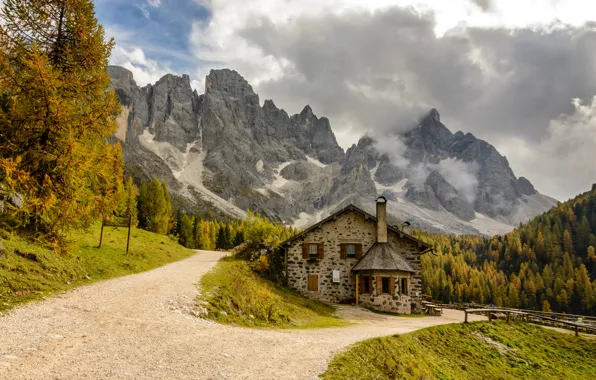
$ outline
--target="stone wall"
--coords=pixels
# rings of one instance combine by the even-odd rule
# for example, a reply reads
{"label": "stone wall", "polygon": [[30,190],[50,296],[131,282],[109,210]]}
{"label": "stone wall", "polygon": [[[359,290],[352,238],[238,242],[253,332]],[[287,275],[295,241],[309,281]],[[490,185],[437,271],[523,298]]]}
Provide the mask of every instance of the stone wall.
{"label": "stone wall", "polygon": [[[412,311],[412,279],[411,274],[406,272],[397,274],[394,272],[382,272],[377,271],[370,273],[362,273],[361,276],[373,276],[372,287],[370,293],[363,293],[359,294],[359,306],[387,312],[403,314],[410,314]],[[377,284],[376,277],[378,276],[394,278],[395,284],[395,294],[377,294]],[[401,278],[408,278],[408,291],[404,292],[406,294],[400,294]]]}
{"label": "stone wall", "polygon": [[412,304],[412,313],[422,313],[422,281],[420,253],[420,249],[417,243],[407,239],[400,238],[398,233],[390,232],[389,236],[389,240],[394,243],[396,249],[401,256],[405,258],[408,263],[415,272],[410,275],[410,296]]}
{"label": "stone wall", "polygon": [[[287,250],[287,264],[288,286],[292,289],[311,298],[337,303],[343,301],[355,299],[355,276],[350,270],[359,261],[355,258],[340,259],[340,243],[361,243],[363,254],[367,252],[376,240],[376,224],[370,220],[366,221],[361,213],[354,211],[340,214],[336,220],[331,220],[310,232],[303,238],[296,239]],[[324,243],[324,258],[311,263],[302,257],[302,243]],[[307,281],[308,275],[318,275],[319,285],[319,292],[308,292],[307,287]],[[334,268],[340,270],[340,283],[331,282]]]}
{"label": "stone wall", "polygon": [[[376,241],[376,222],[370,219],[365,220],[365,216],[357,211],[348,211],[308,232],[305,237],[300,237],[293,241],[287,249],[287,285],[292,289],[311,298],[337,303],[342,301],[355,300],[355,274],[350,271],[358,260],[354,258],[340,259],[340,243],[361,243],[363,256]],[[393,300],[398,311],[392,311],[402,313],[405,308],[404,304],[411,303],[408,308],[415,312],[421,312],[421,305],[422,283],[420,257],[418,244],[407,239],[399,237],[399,233],[389,230],[389,240],[395,244],[399,252],[416,272],[410,275],[410,297],[406,299]],[[302,257],[302,243],[324,243],[324,258],[312,262]],[[307,283],[308,275],[318,275],[319,287],[318,292],[311,292],[307,290]],[[333,283],[332,277],[334,268],[340,271],[340,283]]]}

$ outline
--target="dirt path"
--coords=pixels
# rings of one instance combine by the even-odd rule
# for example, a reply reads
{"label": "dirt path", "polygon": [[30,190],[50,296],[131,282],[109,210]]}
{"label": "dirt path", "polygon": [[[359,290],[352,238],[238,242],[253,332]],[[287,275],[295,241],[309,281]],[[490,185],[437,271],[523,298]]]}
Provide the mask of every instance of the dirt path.
{"label": "dirt path", "polygon": [[443,317],[401,318],[375,314],[347,306],[341,307],[340,312],[348,318],[360,322],[354,326],[317,330],[258,330],[225,326],[197,318],[190,314],[196,293],[195,285],[203,274],[213,267],[223,253],[203,251],[192,257],[148,272],[110,280],[77,289],[56,297],[15,309],[0,318],[0,379],[209,379],[311,379],[323,372],[334,353],[357,341],[373,337],[407,332],[433,325],[463,321],[463,313],[447,309]]}

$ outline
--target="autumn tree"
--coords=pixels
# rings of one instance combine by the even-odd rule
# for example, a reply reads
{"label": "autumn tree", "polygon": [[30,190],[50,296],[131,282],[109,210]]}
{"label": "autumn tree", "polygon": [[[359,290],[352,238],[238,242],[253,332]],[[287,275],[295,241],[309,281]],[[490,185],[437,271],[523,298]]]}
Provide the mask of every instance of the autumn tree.
{"label": "autumn tree", "polygon": [[58,244],[63,241],[64,233],[72,228],[87,227],[94,221],[116,209],[122,178],[123,163],[119,144],[111,145],[106,141],[116,130],[115,116],[121,111],[113,91],[109,90],[107,63],[114,41],[104,39],[104,30],[94,16],[93,1],[86,0],[5,0],[0,13],[0,89],[2,101],[0,113],[0,191],[5,196],[19,193],[23,200],[22,207],[5,210],[19,227]]}

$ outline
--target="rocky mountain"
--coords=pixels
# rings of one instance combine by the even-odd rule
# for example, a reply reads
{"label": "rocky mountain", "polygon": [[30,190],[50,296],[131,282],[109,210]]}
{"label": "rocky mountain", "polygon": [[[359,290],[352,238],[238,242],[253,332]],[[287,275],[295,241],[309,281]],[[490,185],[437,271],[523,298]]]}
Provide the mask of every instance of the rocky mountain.
{"label": "rocky mountain", "polygon": [[389,203],[391,213],[418,226],[434,230],[461,233],[483,233],[504,232],[551,207],[557,201],[538,193],[526,178],[516,178],[507,161],[493,146],[468,134],[450,132],[440,121],[439,113],[434,109],[420,121],[419,126],[404,134],[392,133],[382,136],[365,136],[345,152],[338,144],[327,117],[318,118],[308,104],[299,114],[290,116],[268,99],[261,105],[259,97],[244,78],[232,69],[212,70],[206,78],[204,95],[191,88],[189,76],[166,75],[154,84],[139,88],[129,70],[111,65],[109,71],[113,87],[123,106],[115,137],[121,141],[128,172],[144,181],[154,176],[166,181],[171,189],[189,204],[208,204],[234,217],[242,217],[248,208],[272,218],[301,227],[316,221],[350,201],[372,210],[376,196],[383,195],[393,201]]}

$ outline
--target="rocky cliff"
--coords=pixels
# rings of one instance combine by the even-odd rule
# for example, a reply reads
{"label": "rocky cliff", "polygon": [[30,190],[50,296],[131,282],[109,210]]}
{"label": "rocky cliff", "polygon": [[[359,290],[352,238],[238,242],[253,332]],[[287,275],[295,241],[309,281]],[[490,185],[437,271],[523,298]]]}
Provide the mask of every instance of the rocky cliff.
{"label": "rocky cliff", "polygon": [[345,153],[338,144],[328,119],[316,116],[308,105],[298,114],[290,116],[270,99],[262,104],[249,83],[232,69],[212,70],[205,80],[204,95],[191,88],[189,76],[166,75],[153,85],[137,86],[131,73],[122,67],[110,66],[109,71],[112,84],[123,107],[116,136],[122,143],[127,170],[143,180],[156,176],[165,181],[174,192],[190,202],[208,203],[233,217],[241,217],[248,208],[288,224],[303,226],[318,220],[347,202],[355,202],[366,208],[372,206],[377,195],[384,195],[391,200],[390,212],[419,226],[441,231],[468,233],[505,231],[552,206],[555,201],[538,193],[527,179],[515,177],[505,157],[501,156],[492,145],[462,132],[452,133],[441,123],[439,114],[435,109],[419,121],[419,126],[405,133],[393,133],[381,137],[384,144],[378,144],[379,137],[365,136]]}

